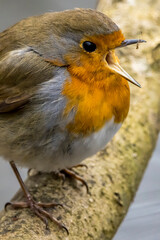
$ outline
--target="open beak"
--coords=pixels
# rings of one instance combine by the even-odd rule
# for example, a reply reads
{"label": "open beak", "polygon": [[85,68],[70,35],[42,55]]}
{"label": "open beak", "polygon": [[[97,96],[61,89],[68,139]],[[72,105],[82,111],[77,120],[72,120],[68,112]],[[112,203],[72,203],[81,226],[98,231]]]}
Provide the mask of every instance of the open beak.
{"label": "open beak", "polygon": [[[116,56],[115,57],[114,50],[110,50],[107,55],[106,58],[106,59],[108,66],[109,67],[114,71],[123,77],[130,82],[137,86],[141,88],[141,85],[134,79],[120,66]],[[127,46],[133,44],[139,43],[146,42],[145,40],[132,39],[130,40],[124,40],[121,44],[121,45],[116,48],[118,48]]]}

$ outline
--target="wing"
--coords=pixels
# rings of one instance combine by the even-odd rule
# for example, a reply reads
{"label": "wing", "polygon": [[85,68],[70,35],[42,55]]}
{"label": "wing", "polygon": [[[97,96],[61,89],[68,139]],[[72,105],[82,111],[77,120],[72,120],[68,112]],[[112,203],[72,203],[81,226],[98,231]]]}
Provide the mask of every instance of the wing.
{"label": "wing", "polygon": [[35,51],[30,47],[24,47],[16,50],[12,50],[2,55],[0,52],[0,113],[10,112],[19,108],[30,101],[30,99],[34,94],[39,84],[49,80],[49,79],[53,78],[53,74],[55,67],[47,61],[36,51]]}

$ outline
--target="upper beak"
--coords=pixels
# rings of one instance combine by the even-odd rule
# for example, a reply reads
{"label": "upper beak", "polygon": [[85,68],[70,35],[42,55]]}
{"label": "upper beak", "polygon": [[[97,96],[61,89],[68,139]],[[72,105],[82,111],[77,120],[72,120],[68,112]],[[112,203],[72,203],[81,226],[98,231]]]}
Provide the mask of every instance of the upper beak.
{"label": "upper beak", "polygon": [[117,47],[118,48],[119,48],[134,44],[146,42],[145,40],[139,39],[127,39],[125,40],[121,43],[122,44]]}
{"label": "upper beak", "polygon": [[[129,81],[135,85],[141,88],[141,85],[126,72],[119,64],[115,55],[114,56],[114,51],[112,50],[111,52],[110,50],[106,57],[106,61],[107,61],[109,67],[117,73],[128,80]],[[127,46],[133,44],[139,43],[146,42],[145,40],[137,39],[133,39],[129,40],[127,39],[123,41],[120,46],[116,47],[118,48]]]}

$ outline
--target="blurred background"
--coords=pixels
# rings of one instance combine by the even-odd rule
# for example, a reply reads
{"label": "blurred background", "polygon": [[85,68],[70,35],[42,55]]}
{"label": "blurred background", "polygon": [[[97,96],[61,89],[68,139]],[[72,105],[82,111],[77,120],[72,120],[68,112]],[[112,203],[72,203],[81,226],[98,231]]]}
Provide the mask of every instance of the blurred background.
{"label": "blurred background", "polygon": [[[160,238],[160,184],[159,186],[160,178],[159,170],[160,168],[160,163],[159,159],[160,153],[160,136],[155,151],[149,164],[134,201],[126,217],[114,238],[114,240],[159,240]],[[29,16],[41,14],[45,12],[52,11],[57,11],[74,8],[76,7],[81,8],[96,8],[96,0],[67,0],[69,1],[61,0],[19,0],[0,0],[0,31],[2,31],[6,28],[12,25],[18,21]],[[5,203],[11,199],[15,193],[19,188],[17,180],[8,163],[0,159],[0,209],[2,209]],[[20,169],[20,172],[24,180],[27,174],[27,169]],[[133,0],[128,0],[129,5]]]}

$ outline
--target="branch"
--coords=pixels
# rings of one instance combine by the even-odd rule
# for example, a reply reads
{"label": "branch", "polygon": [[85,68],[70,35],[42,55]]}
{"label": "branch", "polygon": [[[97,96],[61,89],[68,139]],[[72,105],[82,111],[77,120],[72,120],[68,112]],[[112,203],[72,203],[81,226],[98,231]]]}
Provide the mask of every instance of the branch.
{"label": "branch", "polygon": [[[109,13],[117,24],[121,22],[122,29],[126,36],[135,38],[137,29],[143,30],[143,38],[151,41],[146,45],[141,45],[139,50],[136,50],[134,46],[119,51],[121,61],[126,70],[142,84],[143,88],[138,90],[135,86],[130,87],[132,92],[130,113],[122,128],[111,143],[105,149],[83,163],[88,164],[88,170],[79,170],[79,173],[85,178],[89,185],[91,195],[86,194],[85,188],[78,183],[67,179],[63,187],[61,180],[50,174],[41,174],[33,176],[27,179],[26,184],[29,190],[36,200],[48,202],[55,200],[66,205],[65,209],[57,208],[50,210],[52,214],[62,220],[69,229],[70,233],[69,237],[53,223],[49,223],[50,232],[46,230],[42,222],[28,210],[9,210],[6,212],[2,211],[0,221],[0,237],[4,240],[26,240],[37,239],[48,240],[52,239],[89,240],[97,239],[106,240],[112,239],[119,225],[126,214],[129,206],[133,199],[139,184],[156,143],[158,132],[158,122],[160,107],[160,97],[159,99],[160,85],[158,75],[158,61],[154,54],[154,49],[159,46],[157,41],[160,31],[158,24],[158,0],[150,5],[144,1],[140,1],[137,6],[130,6],[125,3],[115,3]],[[21,191],[13,198],[20,201],[23,197]],[[119,13],[123,13],[119,21]],[[142,9],[146,9],[144,15]]]}

